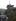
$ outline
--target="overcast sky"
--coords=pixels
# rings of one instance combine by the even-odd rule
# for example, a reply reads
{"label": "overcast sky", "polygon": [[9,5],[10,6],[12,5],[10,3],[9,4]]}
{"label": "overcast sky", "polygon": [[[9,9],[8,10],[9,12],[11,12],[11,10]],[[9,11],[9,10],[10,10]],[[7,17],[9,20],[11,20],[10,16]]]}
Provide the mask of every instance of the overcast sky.
{"label": "overcast sky", "polygon": [[[5,9],[7,9],[7,7],[5,6],[9,5],[9,0],[0,0],[0,8]],[[15,6],[13,7],[16,7],[16,0],[10,0],[10,4]]]}

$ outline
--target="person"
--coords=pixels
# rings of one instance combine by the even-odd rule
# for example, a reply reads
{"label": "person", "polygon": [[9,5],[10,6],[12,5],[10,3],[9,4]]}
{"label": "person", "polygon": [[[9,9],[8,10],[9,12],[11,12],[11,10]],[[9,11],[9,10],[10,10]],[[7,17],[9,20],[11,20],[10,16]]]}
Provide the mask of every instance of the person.
{"label": "person", "polygon": [[0,16],[0,21],[1,21],[1,17]]}

